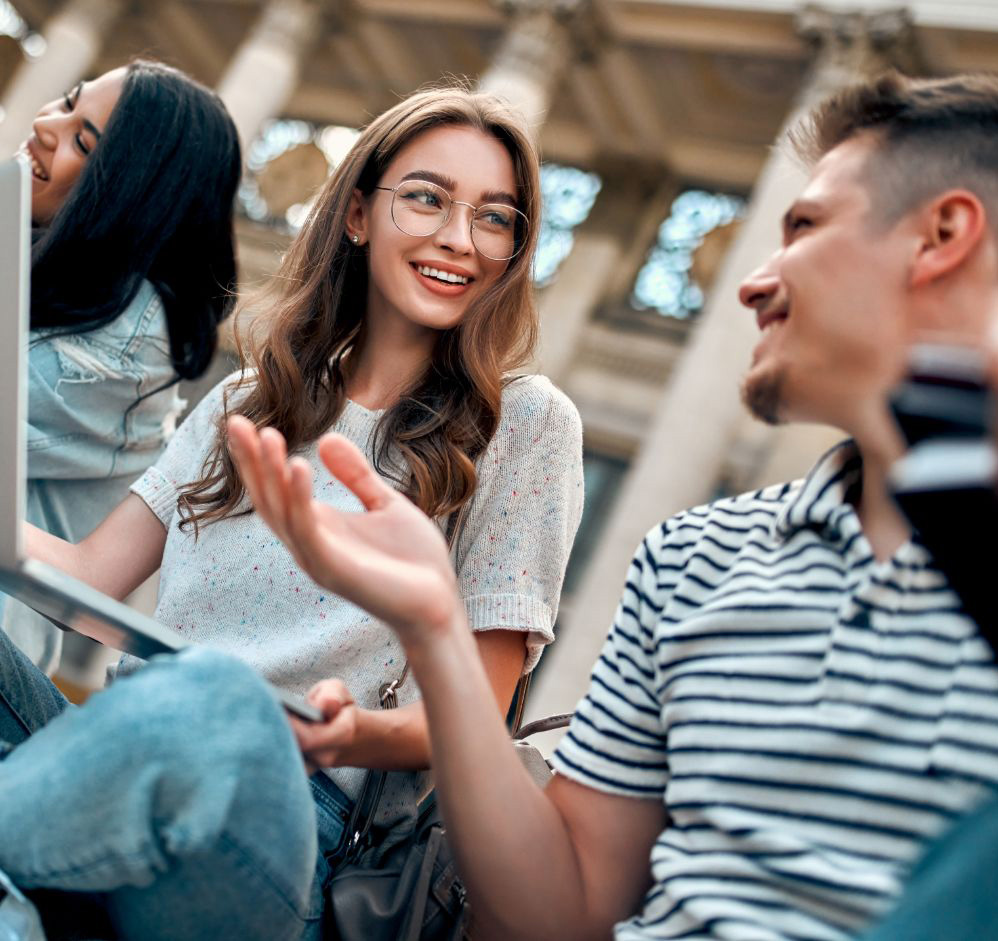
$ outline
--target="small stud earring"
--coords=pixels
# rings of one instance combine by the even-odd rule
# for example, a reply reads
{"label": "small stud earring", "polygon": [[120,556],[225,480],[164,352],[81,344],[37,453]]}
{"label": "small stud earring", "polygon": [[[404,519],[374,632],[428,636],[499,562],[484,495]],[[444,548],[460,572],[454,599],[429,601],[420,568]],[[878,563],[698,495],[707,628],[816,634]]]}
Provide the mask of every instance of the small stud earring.
{"label": "small stud earring", "polygon": [[355,233],[351,237],[353,244],[358,245],[360,241],[360,237],[359,235]]}

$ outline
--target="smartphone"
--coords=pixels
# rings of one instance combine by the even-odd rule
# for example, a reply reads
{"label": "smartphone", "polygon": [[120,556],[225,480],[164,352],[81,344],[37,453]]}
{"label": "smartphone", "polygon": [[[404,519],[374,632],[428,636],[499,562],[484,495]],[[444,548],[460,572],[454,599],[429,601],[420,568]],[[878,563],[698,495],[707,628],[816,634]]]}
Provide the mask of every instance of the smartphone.
{"label": "smartphone", "polygon": [[988,384],[985,356],[977,349],[937,344],[925,344],[914,347],[910,354],[908,375],[892,394],[889,404],[908,445],[908,451],[891,469],[888,482],[895,499],[960,598],[964,608],[994,649],[998,652],[998,452],[995,447],[992,392]]}

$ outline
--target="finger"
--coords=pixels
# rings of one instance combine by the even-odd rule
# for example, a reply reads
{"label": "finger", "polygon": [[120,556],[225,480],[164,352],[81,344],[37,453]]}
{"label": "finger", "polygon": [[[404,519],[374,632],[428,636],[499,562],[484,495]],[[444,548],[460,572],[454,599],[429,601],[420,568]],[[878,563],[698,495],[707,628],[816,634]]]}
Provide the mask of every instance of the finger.
{"label": "finger", "polygon": [[275,514],[266,480],[266,456],[264,452],[264,436],[250,421],[242,416],[233,416],[229,419],[228,426],[230,452],[255,510],[273,527]]}
{"label": "finger", "polygon": [[340,679],[327,679],[319,682],[310,689],[307,695],[307,700],[322,712],[327,719],[332,719],[339,710],[354,703],[354,699],[346,686]]}
{"label": "finger", "polygon": [[358,497],[367,510],[379,509],[397,497],[396,492],[380,477],[361,452],[354,444],[339,434],[331,434],[323,437],[319,444],[319,454],[329,471]]}
{"label": "finger", "polygon": [[335,529],[335,512],[327,507],[327,518],[320,527],[318,516],[319,505],[312,498],[313,487],[311,467],[303,459],[295,458],[290,463],[290,479],[287,494],[286,532],[281,536],[301,567],[314,579],[321,584],[326,584],[341,571],[344,560],[342,554],[335,552],[335,546],[328,537]]}
{"label": "finger", "polygon": [[258,433],[252,422],[240,415],[233,415],[227,421],[227,435],[230,454],[251,501],[256,507],[261,497],[260,468],[260,446]]}
{"label": "finger", "polygon": [[287,512],[287,483],[288,479],[287,456],[284,438],[275,428],[263,428],[259,436],[261,452],[260,476],[268,524],[280,535],[284,528]]}

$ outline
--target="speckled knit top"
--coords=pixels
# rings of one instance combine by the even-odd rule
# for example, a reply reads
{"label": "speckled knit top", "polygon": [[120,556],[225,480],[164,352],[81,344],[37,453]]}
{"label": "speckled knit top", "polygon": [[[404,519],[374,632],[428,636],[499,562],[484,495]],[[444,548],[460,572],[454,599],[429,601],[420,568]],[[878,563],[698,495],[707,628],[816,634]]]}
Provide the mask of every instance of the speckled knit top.
{"label": "speckled knit top", "polygon": [[[228,652],[253,666],[273,684],[301,694],[325,676],[342,678],[361,706],[377,707],[379,685],[399,674],[405,658],[391,630],[358,608],[312,583],[257,514],[241,515],[201,527],[196,540],[190,527],[180,530],[177,509],[178,488],[197,478],[213,442],[215,421],[222,408],[222,392],[230,376],[204,398],[179,428],[161,457],[132,487],[167,527],[156,618],[189,638]],[[564,571],[581,514],[583,498],[581,424],[574,405],[543,376],[514,379],[504,389],[499,428],[478,463],[479,483],[452,554],[472,630],[506,629],[526,632],[527,669],[532,669],[552,633]],[[391,774],[381,805],[380,824],[394,824],[409,816],[426,783],[424,773]],[[333,427],[371,456],[373,433],[381,414],[349,401]],[[314,444],[302,453],[313,467],[315,498],[342,509],[360,510],[360,503],[323,467]],[[327,774],[352,799],[359,793],[364,771],[352,768],[328,769]],[[412,678],[400,690],[401,705],[419,698]],[[117,672],[128,673],[139,664],[126,657]]]}

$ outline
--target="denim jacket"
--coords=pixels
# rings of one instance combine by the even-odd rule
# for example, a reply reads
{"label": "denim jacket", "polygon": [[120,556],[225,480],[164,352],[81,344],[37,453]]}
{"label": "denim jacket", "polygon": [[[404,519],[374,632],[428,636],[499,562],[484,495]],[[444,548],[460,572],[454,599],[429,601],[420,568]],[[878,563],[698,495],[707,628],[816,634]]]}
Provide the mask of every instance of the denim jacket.
{"label": "denim jacket", "polygon": [[[88,333],[47,338],[47,331],[33,331],[30,336],[27,447],[27,521],[74,543],[88,535],[127,494],[129,485],[160,455],[184,406],[175,385],[146,398],[130,409],[139,397],[171,381],[175,375],[171,361],[166,318],[161,299],[149,282],[144,282],[130,305],[112,323]],[[61,648],[61,632],[22,606],[9,600],[4,609],[3,625],[27,654],[43,668],[55,668]]]}

